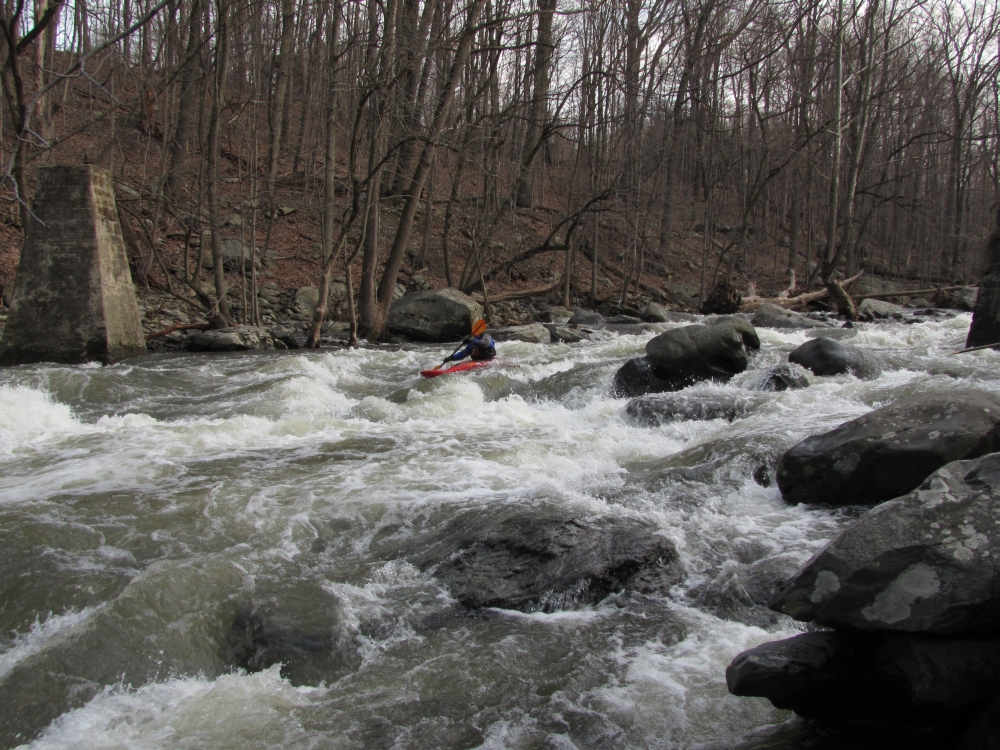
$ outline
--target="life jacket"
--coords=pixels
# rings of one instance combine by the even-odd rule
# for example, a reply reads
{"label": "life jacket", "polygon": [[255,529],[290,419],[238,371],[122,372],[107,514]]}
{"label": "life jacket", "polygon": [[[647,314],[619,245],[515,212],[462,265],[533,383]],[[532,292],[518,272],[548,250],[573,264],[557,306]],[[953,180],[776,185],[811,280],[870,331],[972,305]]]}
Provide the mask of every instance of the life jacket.
{"label": "life jacket", "polygon": [[479,337],[472,339],[472,349],[470,356],[473,361],[485,361],[494,359],[496,355],[495,342],[489,334],[484,333]]}

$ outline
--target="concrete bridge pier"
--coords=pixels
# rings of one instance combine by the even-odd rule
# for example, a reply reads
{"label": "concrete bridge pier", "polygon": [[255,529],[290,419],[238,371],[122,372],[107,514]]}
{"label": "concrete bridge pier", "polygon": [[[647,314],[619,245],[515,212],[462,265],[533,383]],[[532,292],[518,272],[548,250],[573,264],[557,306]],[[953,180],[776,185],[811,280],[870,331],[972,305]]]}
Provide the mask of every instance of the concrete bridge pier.
{"label": "concrete bridge pier", "polygon": [[0,364],[11,365],[50,362],[73,364],[89,361],[112,362],[146,353],[145,341],[118,218],[111,173],[93,165],[45,167],[39,170],[39,183],[32,211],[38,219],[30,218],[15,281],[9,316],[0,346]]}

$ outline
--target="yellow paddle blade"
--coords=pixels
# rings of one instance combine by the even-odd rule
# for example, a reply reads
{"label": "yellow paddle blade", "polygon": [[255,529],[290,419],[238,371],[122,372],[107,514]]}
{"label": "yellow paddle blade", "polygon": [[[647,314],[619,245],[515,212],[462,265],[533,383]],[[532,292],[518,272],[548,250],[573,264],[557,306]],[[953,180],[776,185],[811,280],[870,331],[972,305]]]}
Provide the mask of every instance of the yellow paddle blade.
{"label": "yellow paddle blade", "polygon": [[479,336],[484,333],[487,327],[485,320],[480,319],[475,322],[472,327],[472,332],[473,336]]}

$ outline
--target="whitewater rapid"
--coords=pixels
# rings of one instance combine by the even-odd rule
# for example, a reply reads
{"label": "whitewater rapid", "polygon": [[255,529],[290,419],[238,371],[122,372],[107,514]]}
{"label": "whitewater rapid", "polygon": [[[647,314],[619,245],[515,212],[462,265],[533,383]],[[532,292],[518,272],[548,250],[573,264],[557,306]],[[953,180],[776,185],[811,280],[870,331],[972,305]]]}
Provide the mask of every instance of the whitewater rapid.
{"label": "whitewater rapid", "polygon": [[[848,343],[877,351],[885,366],[879,379],[815,378],[807,389],[757,395],[744,418],[636,426],[622,416],[626,401],[607,395],[612,375],[653,336],[604,333],[574,345],[500,344],[497,364],[479,373],[421,380],[416,372],[440,361],[448,348],[413,345],[342,351],[150,356],[108,367],[38,365],[0,370],[0,747],[65,748],[734,748],[754,732],[792,719],[763,700],[731,697],[725,688],[724,669],[739,651],[802,629],[763,605],[772,590],[860,512],[787,505],[760,474],[794,443],[904,395],[979,387],[1000,394],[1000,353],[947,354],[963,344],[971,316],[961,315],[934,323],[864,325]],[[459,515],[543,509],[575,517],[622,516],[650,521],[676,545],[685,577],[665,598],[622,594],[580,611],[526,614],[492,610],[472,616],[459,611],[446,588],[408,561]],[[321,633],[329,647],[319,662],[284,675],[278,665],[250,675],[226,662],[226,638],[235,617],[251,607],[290,632]],[[807,338],[805,333],[763,330],[749,371],[726,385],[698,384],[686,393],[740,392]]]}

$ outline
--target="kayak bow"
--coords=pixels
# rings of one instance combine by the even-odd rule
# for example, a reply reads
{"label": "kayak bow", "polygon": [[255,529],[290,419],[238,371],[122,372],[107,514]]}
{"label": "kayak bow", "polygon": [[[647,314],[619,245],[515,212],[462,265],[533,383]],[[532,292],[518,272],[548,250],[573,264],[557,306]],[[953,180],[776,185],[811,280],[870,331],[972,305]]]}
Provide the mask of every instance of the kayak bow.
{"label": "kayak bow", "polygon": [[433,369],[421,371],[421,375],[428,378],[435,377],[447,374],[451,374],[479,369],[489,366],[492,362],[489,360],[482,360],[480,361],[470,361],[457,364],[445,369]]}

